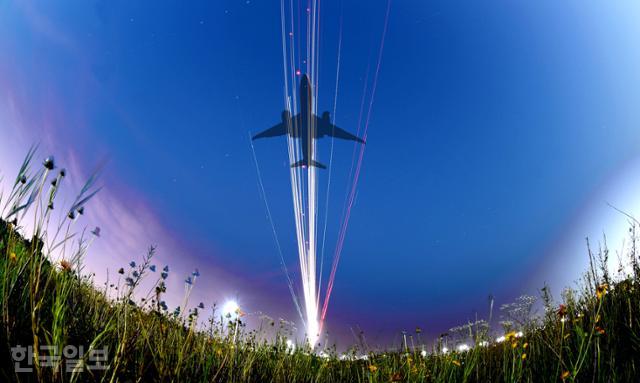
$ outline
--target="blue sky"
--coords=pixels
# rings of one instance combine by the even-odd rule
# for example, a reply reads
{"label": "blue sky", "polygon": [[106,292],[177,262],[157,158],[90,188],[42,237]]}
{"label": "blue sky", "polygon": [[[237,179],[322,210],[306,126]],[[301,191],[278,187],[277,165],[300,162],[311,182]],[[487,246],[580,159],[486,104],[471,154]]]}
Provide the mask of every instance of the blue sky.
{"label": "blue sky", "polygon": [[[638,186],[640,143],[640,36],[637,25],[640,7],[632,1],[605,3],[590,1],[481,1],[393,1],[360,182],[329,311],[328,329],[349,342],[349,326],[359,325],[382,343],[391,340],[401,330],[420,326],[435,334],[486,311],[489,293],[504,303],[547,282],[557,290],[577,279],[586,259],[582,248],[585,236],[617,235],[625,221],[605,207],[607,201],[631,210],[639,208],[631,190]],[[0,168],[6,174],[34,141],[85,175],[104,158],[110,159],[103,178],[105,189],[90,223],[112,228],[88,264],[99,274],[115,269],[150,243],[159,243],[159,258],[187,272],[194,267],[211,270],[197,297],[211,301],[234,295],[252,310],[295,319],[259,189],[248,136],[278,123],[284,105],[279,1],[188,2],[74,1],[59,3],[0,1]],[[322,2],[319,90],[319,111],[333,109],[339,20],[344,19],[336,124],[355,133],[366,74],[375,64],[386,8],[386,1],[359,3]],[[256,153],[273,217],[289,268],[297,268],[295,238],[285,139],[256,142]],[[335,245],[353,150],[351,143],[336,142],[327,235],[328,249]],[[321,141],[319,158],[326,163],[330,143]]]}

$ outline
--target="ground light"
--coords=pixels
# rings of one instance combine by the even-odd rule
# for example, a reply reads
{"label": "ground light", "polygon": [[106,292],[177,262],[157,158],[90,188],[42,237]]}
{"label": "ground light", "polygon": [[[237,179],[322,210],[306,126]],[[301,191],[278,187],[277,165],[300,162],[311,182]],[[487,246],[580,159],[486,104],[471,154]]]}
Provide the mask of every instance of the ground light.
{"label": "ground light", "polygon": [[225,303],[222,308],[222,313],[223,317],[228,318],[231,320],[235,320],[238,316],[240,311],[240,308],[238,304],[235,300],[230,300],[226,302]]}

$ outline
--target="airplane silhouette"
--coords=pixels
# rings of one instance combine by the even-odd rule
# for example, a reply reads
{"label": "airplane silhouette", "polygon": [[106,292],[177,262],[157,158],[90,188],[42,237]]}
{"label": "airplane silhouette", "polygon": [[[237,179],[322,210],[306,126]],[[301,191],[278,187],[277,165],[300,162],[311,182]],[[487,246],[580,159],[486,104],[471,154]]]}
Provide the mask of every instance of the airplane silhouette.
{"label": "airplane silhouette", "polygon": [[291,165],[291,167],[303,167],[314,166],[326,170],[326,166],[314,160],[312,138],[318,139],[327,136],[354,141],[365,144],[364,140],[332,124],[330,120],[330,113],[326,110],[320,118],[312,112],[313,98],[312,86],[306,73],[301,80],[299,92],[301,112],[292,119],[290,112],[286,110],[282,112],[282,121],[278,124],[254,136],[252,140],[263,138],[274,137],[288,134],[294,138],[300,138],[302,142],[302,149],[303,159]]}

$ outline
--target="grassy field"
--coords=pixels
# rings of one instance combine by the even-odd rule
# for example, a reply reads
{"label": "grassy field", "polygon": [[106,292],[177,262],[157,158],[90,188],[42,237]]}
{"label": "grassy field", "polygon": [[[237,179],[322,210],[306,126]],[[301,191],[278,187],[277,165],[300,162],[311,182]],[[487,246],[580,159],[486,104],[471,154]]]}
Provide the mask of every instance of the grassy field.
{"label": "grassy field", "polygon": [[[541,289],[540,298],[523,297],[513,304],[501,307],[503,318],[500,329],[494,329],[491,318],[460,326],[443,335],[428,347],[407,342],[401,350],[382,352],[355,348],[346,355],[313,353],[302,345],[294,348],[286,342],[286,330],[279,331],[281,324],[265,319],[263,326],[276,332],[276,336],[265,336],[262,330],[248,330],[240,317],[216,320],[216,310],[211,310],[209,321],[205,320],[203,307],[183,307],[181,311],[168,310],[163,300],[167,269],[156,268],[153,262],[154,249],[150,248],[145,257],[119,270],[118,282],[99,288],[82,271],[83,259],[99,230],[73,232],[74,224],[96,191],[94,175],[59,221],[51,223],[57,195],[65,176],[50,158],[41,163],[35,160],[35,150],[31,150],[13,183],[9,185],[11,192],[0,200],[0,298],[1,324],[0,337],[0,381],[98,381],[102,382],[137,381],[197,382],[202,381],[261,382],[632,382],[640,381],[640,311],[639,258],[636,248],[636,221],[630,218],[630,245],[623,261],[631,271],[624,277],[613,279],[607,270],[608,251],[587,252],[591,264],[580,290],[564,290],[562,302],[555,302],[546,288]],[[156,281],[149,294],[139,286],[144,278]],[[24,357],[18,366],[32,371],[17,372],[15,362]],[[533,314],[536,303],[542,307],[540,316]],[[82,356],[74,349],[74,345],[84,347]],[[29,229],[21,226],[23,221],[29,221]],[[405,334],[411,340],[420,334]]]}

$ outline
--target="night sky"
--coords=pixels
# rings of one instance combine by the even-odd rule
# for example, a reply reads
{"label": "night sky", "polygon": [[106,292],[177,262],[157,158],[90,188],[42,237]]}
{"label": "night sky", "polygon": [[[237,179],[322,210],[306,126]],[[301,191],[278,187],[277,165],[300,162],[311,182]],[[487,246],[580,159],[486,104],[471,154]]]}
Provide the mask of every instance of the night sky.
{"label": "night sky", "polygon": [[[490,293],[502,304],[548,283],[556,294],[579,278],[586,264],[585,236],[597,243],[605,232],[612,249],[621,249],[627,220],[606,203],[640,216],[640,4],[634,1],[438,1],[404,0],[392,2],[360,180],[328,314],[327,330],[334,341],[352,343],[349,326],[361,326],[372,343],[392,344],[400,331],[422,327],[430,336],[487,313]],[[193,305],[237,299],[245,311],[296,320],[258,182],[249,136],[279,123],[284,104],[280,1],[66,1],[0,1],[0,171],[10,180],[31,143],[39,143],[41,157],[51,153],[70,172],[71,196],[99,163],[107,162],[101,181],[104,189],[88,207],[82,224],[101,227],[103,233],[86,260],[98,283],[133,258],[139,258],[149,244],[158,244],[158,263],[172,266],[169,288],[175,291],[174,305],[178,303],[184,277],[197,266],[202,274],[194,289]],[[318,111],[333,110],[340,20],[343,30],[335,125],[356,133],[364,86],[371,83],[382,35],[387,1],[322,1]],[[286,142],[284,138],[255,142],[255,152],[274,223],[289,270],[298,269]],[[339,228],[354,148],[351,142],[335,141],[325,258],[330,262]],[[330,139],[319,142],[318,160],[328,162]],[[328,171],[320,171],[320,199],[325,200]]]}

